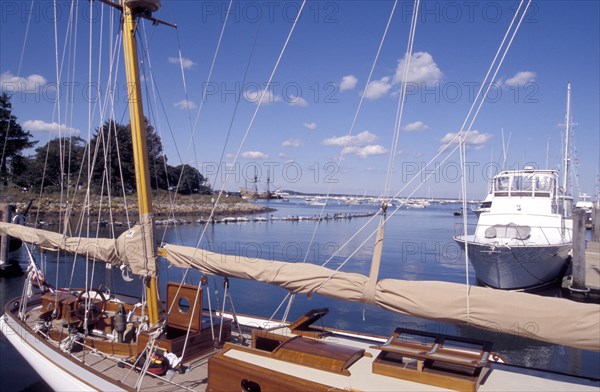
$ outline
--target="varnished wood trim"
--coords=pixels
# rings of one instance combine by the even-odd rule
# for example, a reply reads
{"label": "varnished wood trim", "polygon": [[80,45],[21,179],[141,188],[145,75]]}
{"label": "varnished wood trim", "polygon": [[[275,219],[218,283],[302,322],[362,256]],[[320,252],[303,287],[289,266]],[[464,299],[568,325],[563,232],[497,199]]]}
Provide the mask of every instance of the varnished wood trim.
{"label": "varnished wood trim", "polygon": [[[276,391],[297,392],[314,391],[318,392],[323,391],[342,391],[341,389],[335,388],[329,386],[279,372],[275,370],[265,368],[233,358],[223,355],[231,349],[238,349],[242,347],[236,347],[228,346],[209,360],[209,375],[207,391],[219,392],[224,391],[241,390],[241,383],[243,379],[247,379],[260,385],[261,390],[266,391]],[[255,350],[244,348],[241,350],[255,353]]]}
{"label": "varnished wood trim", "polygon": [[[20,298],[16,298],[6,303],[4,310],[5,314],[14,322],[33,336],[37,335],[28,325],[17,318],[18,317],[14,317],[14,312],[9,307],[10,304],[16,301],[20,302]],[[85,370],[102,379],[119,387],[128,391],[134,391],[136,390],[127,386],[127,385],[115,382],[116,380],[110,378],[90,367],[85,366]],[[60,350],[48,342],[44,339],[38,339],[38,341],[50,349],[59,354],[64,358],[78,366],[82,366],[81,361],[66,355]],[[75,374],[62,367],[60,364],[54,363],[59,368],[81,382],[87,385],[90,385],[90,390],[94,389],[92,385],[88,384],[88,382]],[[37,300],[29,302],[29,306],[41,305],[41,299],[38,298]],[[32,349],[39,352],[36,348],[23,339],[24,342]]]}

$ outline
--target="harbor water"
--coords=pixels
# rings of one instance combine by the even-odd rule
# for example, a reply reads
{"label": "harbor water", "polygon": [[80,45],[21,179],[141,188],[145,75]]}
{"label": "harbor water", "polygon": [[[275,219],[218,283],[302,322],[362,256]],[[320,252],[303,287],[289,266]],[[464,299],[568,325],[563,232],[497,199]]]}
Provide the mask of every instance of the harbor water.
{"label": "harbor water", "polygon": [[[368,275],[374,241],[373,235],[380,217],[354,217],[376,213],[378,206],[369,204],[347,204],[330,200],[326,207],[310,205],[300,198],[286,202],[275,200],[259,202],[277,210],[264,215],[248,217],[248,221],[207,224],[192,223],[157,227],[157,241],[205,248],[222,253],[240,255],[239,263],[251,262],[254,257],[293,262],[327,263],[328,268]],[[310,309],[327,307],[330,311],[323,321],[323,326],[386,336],[397,327],[403,327],[494,341],[494,350],[511,363],[597,378],[600,364],[600,354],[536,341],[524,336],[505,335],[501,331],[491,332],[468,327],[449,325],[388,312],[373,306],[329,299],[315,295],[299,295],[294,300],[287,319],[293,320]],[[477,284],[472,268],[465,265],[464,256],[452,238],[462,226],[463,217],[453,214],[461,208],[458,203],[431,203],[427,208],[389,209],[379,278],[392,278],[408,280],[433,280]],[[237,313],[282,319],[287,303],[285,290],[262,283],[231,279],[229,283],[231,299]],[[49,389],[35,372],[3,338],[0,342],[0,378],[3,391],[36,391]],[[88,265],[94,272],[94,284],[111,287],[112,291],[138,295],[142,284],[135,277],[132,285],[124,281],[118,269],[106,270],[104,264]],[[38,260],[45,267],[47,279],[51,284],[61,286],[69,285],[74,258],[68,255],[57,261],[56,256],[49,254]],[[27,260],[23,251],[19,266],[10,273],[0,277],[0,303],[21,296]],[[168,281],[198,284],[200,274],[196,271],[184,271],[169,267],[165,261],[160,261],[161,287]],[[211,278],[205,290],[210,292],[212,308],[223,306],[223,278]],[[75,264],[72,287],[82,287],[86,264],[78,260]],[[560,297],[560,285],[535,294]],[[476,224],[476,215],[466,214],[469,224]],[[316,221],[322,210],[326,219]],[[208,299],[205,295],[203,306],[208,307]],[[225,310],[232,310],[228,302]]]}

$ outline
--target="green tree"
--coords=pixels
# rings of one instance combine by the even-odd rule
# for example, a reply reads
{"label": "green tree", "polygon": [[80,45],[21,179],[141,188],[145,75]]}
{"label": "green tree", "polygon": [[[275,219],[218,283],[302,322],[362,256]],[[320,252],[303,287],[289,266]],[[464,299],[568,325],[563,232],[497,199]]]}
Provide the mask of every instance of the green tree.
{"label": "green tree", "polygon": [[[110,120],[97,130],[91,141],[91,152],[95,157],[92,181],[99,190],[103,183],[106,188],[107,178],[111,194],[133,193],[136,187],[132,140],[130,126],[117,123]],[[161,140],[153,128],[146,120],[145,125],[148,158],[152,187],[166,189],[166,177],[165,168],[166,158],[162,155],[163,149]]]}
{"label": "green tree", "polygon": [[[207,181],[199,171],[191,166],[186,164],[173,167],[169,167],[169,182],[172,187],[177,187],[177,189],[178,193],[187,194],[197,193],[198,194],[210,194],[211,190],[210,185],[207,184]],[[179,187],[176,186],[179,182]]]}
{"label": "green tree", "polygon": [[0,176],[5,187],[9,182],[9,177],[14,177],[14,173],[20,173],[24,168],[17,166],[24,162],[22,154],[23,150],[33,147],[37,142],[31,140],[32,136],[30,132],[23,130],[21,126],[17,123],[17,118],[12,113],[12,106],[10,102],[10,98],[7,94],[3,93],[0,97]]}
{"label": "green tree", "polygon": [[64,189],[78,185],[85,185],[85,180],[87,177],[87,173],[84,156],[85,148],[85,141],[79,137],[72,137],[68,138],[56,138],[50,141],[44,146],[36,148],[31,164],[32,169],[32,173],[35,173],[35,177],[29,180],[30,184],[37,187],[41,186],[46,187],[50,186]]}
{"label": "green tree", "polygon": [[33,185],[36,177],[33,160],[34,159],[18,155],[13,158],[11,164],[13,180],[14,183],[20,187],[29,188]]}

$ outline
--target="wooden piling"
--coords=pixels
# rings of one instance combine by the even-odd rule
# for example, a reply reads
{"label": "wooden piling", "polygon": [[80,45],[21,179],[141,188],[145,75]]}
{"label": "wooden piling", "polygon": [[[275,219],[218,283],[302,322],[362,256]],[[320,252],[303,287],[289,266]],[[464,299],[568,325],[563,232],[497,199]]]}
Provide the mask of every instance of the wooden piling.
{"label": "wooden piling", "polygon": [[600,242],[600,201],[597,201],[595,207],[593,208],[592,215],[592,227],[593,233],[592,237],[594,242]]}
{"label": "wooden piling", "polygon": [[[0,240],[0,268],[3,268],[9,265],[9,246],[10,236],[3,234]],[[12,213],[12,206],[9,204],[5,204],[0,206],[2,215],[2,221],[7,223],[11,223]]]}
{"label": "wooden piling", "polygon": [[586,227],[585,229],[586,214],[584,210],[580,208],[575,208],[573,212],[573,243],[572,266],[572,275],[573,279],[571,288],[577,291],[586,289],[586,284],[585,241],[585,235]]}

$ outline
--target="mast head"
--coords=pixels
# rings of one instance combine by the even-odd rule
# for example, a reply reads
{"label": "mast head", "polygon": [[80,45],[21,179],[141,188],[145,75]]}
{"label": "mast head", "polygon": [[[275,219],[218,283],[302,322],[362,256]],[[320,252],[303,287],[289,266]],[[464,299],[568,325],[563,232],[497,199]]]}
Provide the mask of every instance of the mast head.
{"label": "mast head", "polygon": [[136,14],[149,15],[158,10],[161,6],[160,0],[123,0],[123,5],[130,9]]}

